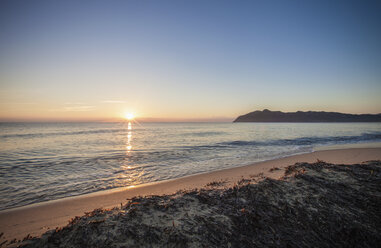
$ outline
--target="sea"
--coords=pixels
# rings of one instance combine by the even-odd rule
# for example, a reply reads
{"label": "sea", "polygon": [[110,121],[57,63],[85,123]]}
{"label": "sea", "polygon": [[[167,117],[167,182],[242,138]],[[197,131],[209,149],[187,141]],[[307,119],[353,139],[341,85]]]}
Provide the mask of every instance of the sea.
{"label": "sea", "polygon": [[101,191],[172,179],[200,173],[241,166],[253,163],[312,151],[324,146],[377,142],[381,142],[381,123],[152,123],[123,122],[119,123],[0,123],[0,210],[8,209],[42,202]]}

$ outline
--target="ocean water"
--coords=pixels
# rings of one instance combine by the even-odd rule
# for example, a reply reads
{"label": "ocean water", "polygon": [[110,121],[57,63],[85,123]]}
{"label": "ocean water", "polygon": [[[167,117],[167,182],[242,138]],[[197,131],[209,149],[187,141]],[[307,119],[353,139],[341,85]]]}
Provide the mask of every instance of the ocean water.
{"label": "ocean water", "polygon": [[0,210],[109,189],[170,179],[198,173],[240,166],[260,161],[311,151],[318,146],[381,141],[381,123],[145,123],[141,124],[127,123],[0,123]]}

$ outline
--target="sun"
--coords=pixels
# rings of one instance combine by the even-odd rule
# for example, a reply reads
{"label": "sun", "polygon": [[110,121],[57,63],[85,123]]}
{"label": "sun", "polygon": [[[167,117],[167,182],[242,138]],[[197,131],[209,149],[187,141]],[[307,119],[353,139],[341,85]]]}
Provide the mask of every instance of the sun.
{"label": "sun", "polygon": [[135,117],[136,116],[132,113],[126,113],[124,116],[124,118],[130,121],[134,119]]}

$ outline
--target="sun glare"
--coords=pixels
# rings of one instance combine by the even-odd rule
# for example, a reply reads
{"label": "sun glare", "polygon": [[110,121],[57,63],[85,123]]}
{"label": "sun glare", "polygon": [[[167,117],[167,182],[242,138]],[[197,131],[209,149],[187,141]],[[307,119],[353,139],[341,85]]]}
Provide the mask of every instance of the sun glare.
{"label": "sun glare", "polygon": [[126,113],[124,117],[126,117],[124,118],[130,121],[134,119],[135,118],[134,114],[130,113]]}

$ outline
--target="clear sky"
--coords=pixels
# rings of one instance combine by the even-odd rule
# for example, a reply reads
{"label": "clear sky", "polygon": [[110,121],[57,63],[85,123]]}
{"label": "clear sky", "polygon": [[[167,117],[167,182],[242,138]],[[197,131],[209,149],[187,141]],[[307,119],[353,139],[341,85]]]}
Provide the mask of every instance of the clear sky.
{"label": "clear sky", "polygon": [[310,110],[334,111],[352,113],[381,113],[381,1],[321,1],[272,0],[256,1],[93,1],[11,1],[1,0],[0,8],[0,120],[6,121],[85,120],[113,120],[120,117],[126,112],[132,112],[144,120],[231,120],[238,115],[264,108],[285,111]]}

